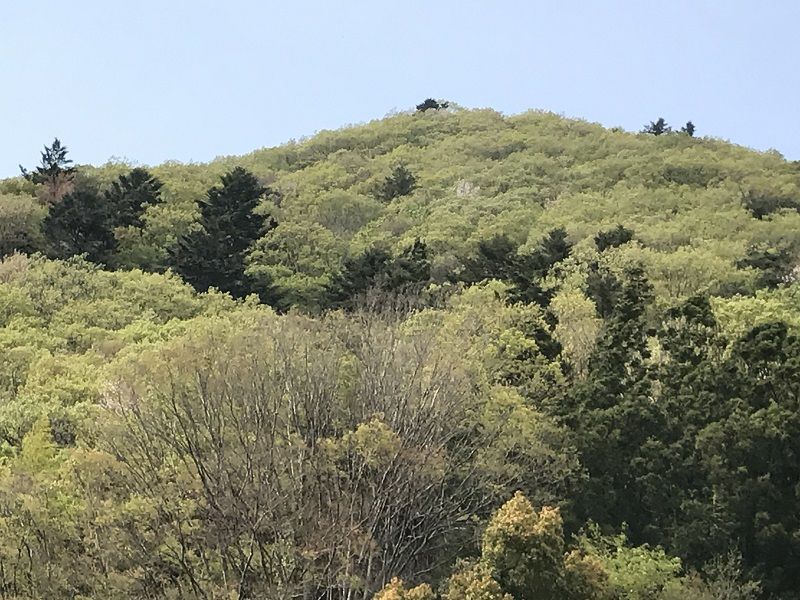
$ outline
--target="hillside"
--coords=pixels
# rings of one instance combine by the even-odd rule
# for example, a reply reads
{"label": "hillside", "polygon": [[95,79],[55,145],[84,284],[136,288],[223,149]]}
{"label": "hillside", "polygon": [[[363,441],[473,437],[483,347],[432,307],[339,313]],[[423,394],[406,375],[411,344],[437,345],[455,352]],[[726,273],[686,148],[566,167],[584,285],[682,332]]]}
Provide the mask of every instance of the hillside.
{"label": "hillside", "polygon": [[421,110],[206,164],[73,166],[61,144],[46,147],[41,165],[22,177],[0,181],[0,512],[0,598],[260,598],[432,600],[800,598],[800,568],[800,164],[717,140],[681,134],[630,133],[537,111],[506,117],[492,110]]}
{"label": "hillside", "polygon": [[[752,245],[796,254],[800,217],[792,205],[800,195],[800,169],[773,153],[760,154],[722,142],[679,135],[654,136],[613,131],[588,123],[535,112],[509,117],[485,110],[399,115],[372,123],[319,134],[308,140],[204,165],[165,164],[151,170],[164,183],[164,204],[144,212],[145,229],[120,235],[119,264],[161,271],[167,264],[166,249],[188,228],[196,215],[195,201],[235,164],[247,168],[279,194],[280,206],[267,206],[279,227],[257,245],[252,269],[272,276],[294,304],[309,307],[319,304],[320,291],[341,266],[343,258],[380,243],[396,254],[419,237],[432,253],[432,280],[443,282],[476,252],[479,241],[506,234],[522,252],[530,251],[549,230],[563,225],[582,260],[593,260],[593,235],[621,224],[633,232],[633,242],[608,257],[609,262],[643,261],[662,298],[672,302],[697,292],[726,295],[754,290],[757,273],[737,266]],[[375,197],[382,183],[396,165],[403,164],[417,181],[414,192],[385,202]],[[106,183],[129,168],[123,164],[86,171]],[[19,181],[5,181],[0,188],[6,197],[19,191]]]}

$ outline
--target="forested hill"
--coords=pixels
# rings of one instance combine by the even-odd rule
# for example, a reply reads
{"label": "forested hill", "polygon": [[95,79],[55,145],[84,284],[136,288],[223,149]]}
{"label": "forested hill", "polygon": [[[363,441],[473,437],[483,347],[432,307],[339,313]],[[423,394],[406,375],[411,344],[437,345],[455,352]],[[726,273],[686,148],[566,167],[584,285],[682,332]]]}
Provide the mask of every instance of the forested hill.
{"label": "forested hill", "polygon": [[0,600],[56,599],[551,600],[794,599],[800,593],[800,164],[698,135],[691,123],[673,132],[660,118],[636,134],[536,111],[508,117],[490,110],[465,110],[429,99],[417,110],[208,164],[80,166],[59,139],[45,146],[40,161],[0,186]]}
{"label": "forested hill", "polygon": [[[286,304],[310,308],[324,305],[324,289],[348,259],[376,247],[397,255],[419,238],[427,246],[433,281],[444,282],[461,271],[483,243],[504,235],[518,252],[529,254],[549,231],[562,227],[584,263],[598,258],[593,236],[622,224],[632,239],[602,259],[617,264],[642,262],[660,297],[669,303],[699,292],[727,296],[760,288],[758,267],[777,262],[786,270],[796,254],[800,189],[800,167],[773,153],[758,153],[723,142],[678,133],[661,135],[633,134],[535,111],[507,118],[491,110],[428,110],[316,135],[309,140],[200,165],[164,164],[149,171],[163,183],[158,205],[145,207],[140,226],[117,228],[114,255],[96,257],[117,267],[160,271],[171,264],[168,253],[178,237],[190,230],[198,217],[197,201],[233,166],[245,167],[271,189],[261,207],[278,225],[253,246],[249,268],[255,279],[278,286]],[[18,179],[2,182],[4,220],[17,218],[32,230],[29,247],[47,251],[48,242],[38,239],[38,222],[44,214],[31,201],[31,188]],[[131,169],[124,164],[80,171],[104,187]],[[88,250],[79,243],[60,249],[49,250],[61,255]],[[64,225],[72,232],[81,219],[67,214]],[[3,250],[12,249],[14,240],[3,239]]]}

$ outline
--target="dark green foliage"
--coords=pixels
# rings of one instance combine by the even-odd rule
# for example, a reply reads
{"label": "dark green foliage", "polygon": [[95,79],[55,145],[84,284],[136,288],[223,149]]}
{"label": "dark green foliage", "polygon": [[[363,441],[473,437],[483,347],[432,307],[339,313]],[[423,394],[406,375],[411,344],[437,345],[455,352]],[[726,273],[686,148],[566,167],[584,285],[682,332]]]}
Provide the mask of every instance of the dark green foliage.
{"label": "dark green foliage", "polygon": [[200,213],[200,227],[180,238],[170,253],[170,265],[188,282],[199,291],[205,291],[212,287],[231,294],[236,299],[252,293],[258,293],[264,302],[272,300],[271,289],[256,289],[245,271],[247,254],[251,246],[270,226],[274,226],[272,219],[255,211],[266,192],[254,175],[239,166],[221,177],[221,184],[209,190],[205,199],[198,202]]}
{"label": "dark green foliage", "polygon": [[754,217],[760,220],[766,216],[776,212],[782,209],[791,209],[800,211],[800,202],[793,198],[773,193],[763,193],[751,190],[745,194],[743,199],[745,208],[751,212]]}
{"label": "dark green foliage", "polygon": [[695,164],[697,165],[667,165],[663,168],[662,175],[664,181],[681,185],[691,185],[705,188],[720,177],[720,172],[715,166],[711,165]]}
{"label": "dark green foliage", "polygon": [[30,231],[23,228],[15,228],[14,231],[9,232],[0,239],[0,258],[16,253],[30,254],[40,250],[39,244]]}
{"label": "dark green foliage", "polygon": [[114,214],[113,218],[114,226],[130,226],[139,228],[143,226],[141,215],[147,207],[155,205],[161,202],[161,193],[162,183],[145,169],[141,168],[134,168],[128,175],[123,174],[115,181],[105,193],[106,200]]}
{"label": "dark green foliage", "polygon": [[691,121],[687,121],[687,123],[681,128],[681,132],[684,133],[690,137],[693,137],[696,129],[695,125]]}
{"label": "dark green foliage", "polygon": [[48,254],[55,258],[65,258],[85,254],[89,261],[105,265],[111,265],[116,243],[112,226],[114,217],[106,200],[91,183],[83,183],[52,206],[42,225],[42,229],[48,249]]}
{"label": "dark green foliage", "polygon": [[411,194],[416,188],[416,177],[402,164],[398,164],[393,170],[391,174],[387,176],[378,191],[378,198],[384,202],[391,202],[393,199]]}
{"label": "dark green foliage", "polygon": [[379,248],[372,248],[357,256],[346,260],[341,271],[332,280],[327,289],[328,306],[332,308],[352,309],[362,300],[369,291],[378,291],[389,295],[418,293],[423,285],[430,280],[430,264],[426,245],[417,238],[412,245],[404,250],[399,257],[393,259],[387,251]]}
{"label": "dark green foliage", "polygon": [[721,511],[734,537],[739,543],[746,565],[756,569],[768,593],[795,592],[800,588],[800,573],[793,565],[800,553],[800,516],[797,511],[798,493],[800,486],[800,339],[788,333],[783,323],[769,323],[755,328],[735,344],[733,353],[723,366],[718,392],[726,404],[725,415],[707,425],[698,437],[698,447],[717,508]]}
{"label": "dark green foliage", "polygon": [[627,272],[621,293],[593,357],[590,376],[553,409],[562,411],[562,417],[574,431],[589,478],[574,505],[578,519],[587,518],[612,528],[627,522],[632,540],[663,545],[692,564],[701,565],[716,555],[739,548],[752,575],[762,580],[766,591],[777,594],[798,588],[797,571],[789,566],[800,549],[800,519],[795,511],[800,480],[800,343],[783,324],[772,323],[756,327],[735,344],[725,359],[726,341],[719,335],[709,300],[697,296],[664,313],[656,335],[662,352],[659,361],[649,364],[647,309],[651,290],[639,271]]}
{"label": "dark green foliage", "polygon": [[510,281],[520,266],[517,254],[518,247],[506,235],[498,235],[486,240],[481,240],[478,244],[477,254],[465,261],[464,268],[458,275],[456,280],[471,284],[491,279]]}
{"label": "dark green foliage", "polygon": [[40,164],[33,171],[29,171],[20,165],[21,173],[25,179],[35,184],[43,186],[44,192],[42,196],[45,203],[52,203],[59,200],[71,190],[71,185],[77,169],[72,165],[73,161],[67,158],[67,147],[62,145],[59,139],[55,138],[51,146],[45,146],[41,156]]}
{"label": "dark green foliage", "polygon": [[573,245],[568,241],[568,237],[564,227],[559,227],[548,232],[544,239],[540,242],[539,246],[532,256],[533,262],[542,273],[546,273],[553,266],[569,256]]}
{"label": "dark green foliage", "polygon": [[620,224],[613,229],[599,232],[594,239],[597,249],[601,252],[607,249],[620,246],[632,240],[633,238],[633,232]]}
{"label": "dark green foliage", "polygon": [[546,290],[541,286],[541,281],[555,264],[569,256],[572,246],[567,237],[566,230],[562,227],[550,231],[531,254],[520,254],[517,247],[505,235],[495,236],[478,244],[478,255],[465,261],[464,270],[452,279],[468,283],[475,283],[490,279],[498,279],[512,284],[511,294],[512,300],[538,304],[546,308],[555,290]]}
{"label": "dark green foliage", "polygon": [[754,246],[749,248],[745,257],[735,264],[740,268],[754,268],[760,271],[757,283],[758,287],[775,288],[779,285],[788,281],[795,266],[795,257],[788,249],[784,248],[775,249],[761,246]]}
{"label": "dark green foliage", "polygon": [[430,262],[426,244],[417,238],[412,245],[407,248],[395,259],[389,265],[380,283],[382,288],[389,291],[410,291],[421,284],[428,282],[430,278]]}
{"label": "dark green foliage", "polygon": [[566,230],[562,227],[550,230],[533,253],[526,255],[520,255],[515,269],[512,273],[511,280],[513,287],[511,296],[514,300],[538,304],[543,307],[547,307],[556,290],[543,288],[541,281],[549,272],[552,267],[569,256],[572,246],[567,237]]}
{"label": "dark green foliage", "polygon": [[645,362],[649,355],[647,327],[645,312],[652,298],[652,289],[641,268],[632,268],[626,272],[622,290],[590,363],[590,373],[586,381],[577,385],[571,398],[564,402],[561,409],[566,411],[562,416],[576,432],[576,440],[589,478],[576,503],[579,518],[586,516],[600,523],[629,523],[634,532],[639,532],[650,519],[641,504],[646,490],[636,487],[636,474],[647,470],[639,459],[639,450],[664,428],[663,414],[651,398],[651,383],[645,375]]}
{"label": "dark green foliage", "polygon": [[355,257],[346,259],[342,269],[332,280],[327,289],[328,305],[333,308],[351,308],[357,299],[373,287],[381,274],[385,273],[391,260],[391,255],[383,249],[377,248],[372,248]]}
{"label": "dark green foliage", "polygon": [[449,103],[445,101],[438,101],[432,98],[428,98],[423,102],[417,105],[416,108],[417,112],[425,112],[429,110],[436,110],[445,109],[449,107]]}
{"label": "dark green foliage", "polygon": [[655,121],[650,123],[649,125],[645,126],[642,132],[656,136],[666,134],[671,132],[671,128],[666,122],[664,118],[660,117]]}
{"label": "dark green foliage", "polygon": [[597,263],[592,263],[590,267],[586,283],[586,291],[588,296],[592,299],[595,304],[598,315],[605,319],[610,318],[622,288],[618,279],[607,269],[598,265]]}
{"label": "dark green foliage", "polygon": [[67,158],[67,147],[62,145],[59,139],[55,138],[51,146],[45,146],[41,156],[40,165],[36,167],[33,172],[29,171],[20,165],[20,170],[22,174],[27,180],[37,184],[43,184],[47,183],[57,176],[64,174],[73,174],[76,169],[72,166],[73,161]]}

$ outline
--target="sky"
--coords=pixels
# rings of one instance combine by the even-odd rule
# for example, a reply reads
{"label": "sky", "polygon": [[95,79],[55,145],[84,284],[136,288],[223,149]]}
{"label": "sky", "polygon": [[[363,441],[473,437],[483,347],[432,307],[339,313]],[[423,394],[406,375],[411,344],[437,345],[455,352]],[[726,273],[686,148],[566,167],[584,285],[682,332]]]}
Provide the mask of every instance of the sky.
{"label": "sky", "polygon": [[580,0],[438,0],[430,1],[336,0],[140,0],[131,3],[91,0],[19,2],[0,1],[0,177],[18,174],[18,165],[35,166],[42,146],[59,136],[77,164],[101,164],[113,158],[147,165],[169,160],[205,162],[221,155],[239,154],[408,109],[428,97],[451,100],[466,108],[490,107],[509,115],[538,108],[634,131],[661,116],[676,127],[692,119],[699,135],[718,137],[760,150],[776,149],[788,159],[800,160],[800,67],[800,0]]}

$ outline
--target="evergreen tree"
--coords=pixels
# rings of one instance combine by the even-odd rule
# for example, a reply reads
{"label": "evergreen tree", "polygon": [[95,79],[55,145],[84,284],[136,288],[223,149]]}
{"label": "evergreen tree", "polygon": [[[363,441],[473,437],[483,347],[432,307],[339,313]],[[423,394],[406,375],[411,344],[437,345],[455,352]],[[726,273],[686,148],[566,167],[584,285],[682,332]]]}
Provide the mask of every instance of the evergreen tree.
{"label": "evergreen tree", "polygon": [[[636,479],[642,471],[641,448],[656,439],[664,427],[664,417],[661,407],[652,401],[651,381],[646,376],[646,359],[650,356],[645,314],[652,297],[652,288],[640,267],[626,270],[624,284],[611,316],[593,354],[588,378],[576,386],[572,396],[563,403],[565,422],[575,430],[577,443],[589,476],[576,507],[580,520],[588,519],[617,526],[627,521],[633,534],[640,534],[651,517],[642,503],[644,490]],[[659,456],[662,450],[657,446],[651,452]]]}
{"label": "evergreen tree", "polygon": [[591,298],[595,305],[598,316],[604,319],[608,319],[612,313],[622,289],[621,284],[617,278],[606,268],[601,266],[594,262],[590,266],[586,282],[586,294]]}
{"label": "evergreen tree", "polygon": [[430,264],[426,244],[418,239],[397,257],[393,259],[387,251],[379,248],[372,248],[354,258],[345,260],[342,271],[333,278],[327,289],[328,307],[351,309],[355,307],[359,300],[370,290],[378,290],[391,295],[418,292],[421,286],[430,280]]}
{"label": "evergreen tree", "polygon": [[567,233],[564,227],[560,227],[549,231],[533,255],[534,263],[544,275],[552,266],[570,256],[572,245],[568,240]]}
{"label": "evergreen tree", "polygon": [[691,122],[693,121],[687,121],[687,123],[681,128],[681,132],[684,133],[690,137],[694,137],[695,129],[695,125]]}
{"label": "evergreen tree", "polygon": [[775,288],[788,281],[795,266],[795,257],[787,248],[772,248],[761,246],[753,246],[748,249],[745,257],[736,263],[737,268],[753,268],[759,270],[759,276],[757,282],[758,287]]}
{"label": "evergreen tree", "polygon": [[761,220],[766,216],[784,209],[792,209],[800,212],[800,202],[794,198],[787,195],[771,193],[763,193],[753,190],[749,190],[743,197],[744,207],[756,218]]}
{"label": "evergreen tree", "polygon": [[205,291],[213,287],[239,298],[257,292],[265,303],[274,301],[273,290],[267,285],[257,290],[245,272],[247,254],[252,244],[265,233],[268,227],[274,227],[274,221],[270,218],[254,212],[267,191],[250,172],[239,166],[221,177],[221,184],[210,189],[205,199],[198,202],[200,211],[199,227],[180,238],[170,253],[170,265],[188,282],[199,291]]}
{"label": "evergreen tree", "polygon": [[356,257],[346,259],[341,271],[333,277],[327,288],[328,305],[332,308],[352,308],[357,298],[361,296],[374,286],[380,275],[386,271],[391,259],[390,254],[381,248],[371,248]]}
{"label": "evergreen tree", "polygon": [[91,184],[83,183],[51,207],[49,213],[42,223],[42,229],[50,256],[57,258],[66,258],[84,253],[88,260],[100,264],[111,265],[116,243],[112,228],[113,218],[108,204],[99,192]]}
{"label": "evergreen tree", "polygon": [[505,235],[497,235],[487,240],[482,240],[478,243],[477,256],[465,260],[463,271],[452,279],[472,284],[491,279],[510,281],[519,267],[518,263],[517,246]]}
{"label": "evergreen tree", "polygon": [[512,300],[538,304],[543,307],[548,307],[555,290],[545,290],[542,286],[541,281],[549,272],[552,267],[569,256],[573,245],[568,240],[566,230],[561,227],[549,231],[533,253],[526,255],[518,255],[514,262],[511,277],[513,285],[511,296]]}
{"label": "evergreen tree", "polygon": [[417,238],[412,245],[403,250],[401,254],[389,264],[388,268],[381,278],[380,285],[382,289],[392,292],[409,292],[428,282],[430,278],[430,261],[428,257],[427,245]]}
{"label": "evergreen tree", "polygon": [[429,98],[424,101],[416,106],[417,112],[425,112],[429,110],[436,110],[445,109],[449,107],[449,103],[445,101],[439,101]]}
{"label": "evergreen tree", "polygon": [[729,532],[728,538],[737,540],[746,565],[760,574],[767,597],[789,597],[800,588],[800,571],[793,567],[800,552],[800,516],[797,510],[797,495],[800,488],[800,350],[800,338],[790,333],[784,323],[768,323],[756,327],[734,344],[729,358],[717,368],[717,378],[713,390],[715,404],[722,407],[724,414],[716,414],[698,435],[696,443],[712,494],[707,505],[721,515],[723,529]]}
{"label": "evergreen tree", "polygon": [[161,202],[161,191],[162,183],[145,169],[141,168],[135,168],[128,174],[121,175],[110,187],[105,193],[106,200],[114,214],[114,226],[124,227],[129,226],[140,228],[144,225],[141,218],[145,209]]}
{"label": "evergreen tree", "polygon": [[404,196],[413,192],[416,187],[416,179],[412,173],[402,164],[398,164],[393,170],[391,174],[387,176],[378,191],[379,199],[387,203],[398,197]]}
{"label": "evergreen tree", "polygon": [[49,204],[55,203],[72,190],[76,169],[72,165],[72,160],[67,158],[67,147],[62,145],[59,139],[55,138],[53,143],[50,147],[46,146],[41,154],[40,164],[33,171],[29,171],[20,165],[19,167],[24,178],[36,184],[43,186],[43,192],[40,196],[44,203]]}
{"label": "evergreen tree", "polygon": [[654,122],[650,122],[650,124],[645,127],[642,132],[656,136],[669,133],[672,131],[666,122],[664,118],[660,117]]}
{"label": "evergreen tree", "polygon": [[620,246],[632,240],[633,238],[633,232],[620,224],[617,227],[606,231],[599,232],[594,238],[597,249],[601,252],[607,249]]}

